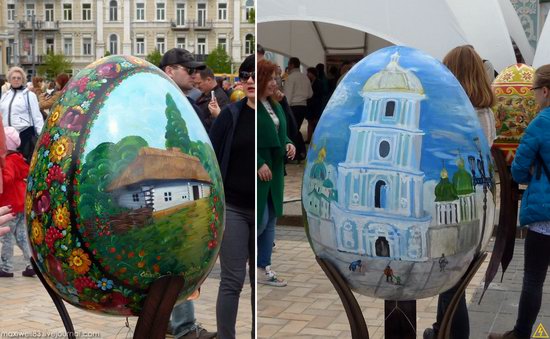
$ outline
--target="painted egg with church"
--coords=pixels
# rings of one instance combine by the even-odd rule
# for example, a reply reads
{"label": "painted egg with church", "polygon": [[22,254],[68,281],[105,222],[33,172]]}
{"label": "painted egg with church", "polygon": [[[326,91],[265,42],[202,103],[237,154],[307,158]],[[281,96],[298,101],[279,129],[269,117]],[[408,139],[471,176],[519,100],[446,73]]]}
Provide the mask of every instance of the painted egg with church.
{"label": "painted egg with church", "polygon": [[49,286],[66,301],[75,306],[94,311],[117,315],[139,315],[152,283],[163,275],[183,276],[184,284],[178,300],[183,301],[195,292],[215,264],[224,226],[224,197],[221,177],[214,152],[207,134],[194,110],[175,83],[154,65],[133,56],[110,56],[92,63],[75,75],[66,85],[60,98],[53,106],[37,143],[30,167],[25,206],[25,211],[33,257]]}
{"label": "painted egg with church", "polygon": [[394,46],[382,49],[366,57],[349,71],[332,96],[316,128],[308,153],[303,181],[302,196],[308,239],[316,255],[332,263],[354,291],[369,296],[390,300],[411,300],[434,296],[454,286],[467,269],[474,256],[488,243],[493,229],[495,206],[493,168],[488,145],[475,111],[459,82],[445,66],[427,54],[413,48]]}
{"label": "painted egg with church", "polygon": [[529,123],[533,120],[538,111],[538,106],[535,101],[534,92],[531,90],[536,70],[532,67],[524,64],[514,64],[504,69],[493,82],[491,86],[496,98],[495,104],[492,108],[495,115],[495,123],[497,138],[493,145],[503,151],[508,165],[511,165],[520,140]]}

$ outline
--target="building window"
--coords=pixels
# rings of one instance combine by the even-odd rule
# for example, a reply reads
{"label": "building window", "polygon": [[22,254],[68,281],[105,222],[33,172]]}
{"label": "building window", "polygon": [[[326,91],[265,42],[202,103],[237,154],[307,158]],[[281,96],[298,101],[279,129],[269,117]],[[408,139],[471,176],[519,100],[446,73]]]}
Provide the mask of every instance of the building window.
{"label": "building window", "polygon": [[13,49],[12,47],[14,43],[14,41],[13,39],[9,39],[9,43],[7,47],[6,45],[6,61],[8,65],[10,65],[12,64],[13,54]]}
{"label": "building window", "polygon": [[176,6],[176,25],[179,26],[184,26],[185,24],[185,3],[177,3]]}
{"label": "building window", "polygon": [[251,34],[247,34],[245,38],[245,54],[248,55],[253,54],[254,52],[254,36]]}
{"label": "building window", "polygon": [[223,50],[227,51],[227,38],[225,37],[218,37],[218,42],[217,47],[221,47]]}
{"label": "building window", "polygon": [[132,194],[132,198],[134,202],[139,202],[139,194],[135,193],[136,194]]}
{"label": "building window", "polygon": [[47,54],[54,53],[54,38],[52,37],[47,37],[46,40],[46,52]]}
{"label": "building window", "polygon": [[111,34],[109,38],[109,51],[111,55],[115,55],[118,54],[118,38],[116,34]]}
{"label": "building window", "polygon": [[72,4],[68,3],[64,3],[63,6],[63,20],[66,21],[72,21]]}
{"label": "building window", "polygon": [[384,140],[379,144],[379,153],[380,157],[385,158],[387,157],[390,152],[390,145],[388,141]]}
{"label": "building window", "polygon": [[386,104],[385,112],[385,116],[388,117],[392,117],[394,116],[395,106],[395,101],[388,101]]}
{"label": "building window", "polygon": [[158,51],[162,54],[166,53],[165,52],[166,45],[165,42],[165,37],[163,36],[158,36],[156,39],[156,47]]}
{"label": "building window", "polygon": [[84,37],[83,40],[83,55],[88,55],[88,56],[92,54],[92,38],[90,37]]}
{"label": "building window", "polygon": [[109,20],[112,21],[118,21],[118,5],[116,0],[113,0],[109,2]]}
{"label": "building window", "polygon": [[92,19],[92,14],[91,3],[83,3],[82,6],[82,20],[85,21],[91,21]]}
{"label": "building window", "polygon": [[202,55],[206,54],[206,38],[204,37],[200,37],[198,38],[197,39],[197,54]]}
{"label": "building window", "polygon": [[179,48],[186,49],[186,37],[178,37],[176,43],[176,47]]}
{"label": "building window", "polygon": [[227,3],[218,3],[218,20],[223,20],[223,21],[227,20]]}
{"label": "building window", "polygon": [[136,51],[135,51],[137,55],[144,55],[145,53],[145,38],[142,36],[138,36],[140,37],[136,37]]}
{"label": "building window", "polygon": [[72,37],[64,37],[64,54],[67,56],[71,56],[73,53],[73,41]]}
{"label": "building window", "polygon": [[200,27],[204,27],[206,23],[206,19],[207,15],[206,10],[206,3],[198,3],[197,6],[197,25]]}
{"label": "building window", "polygon": [[8,21],[14,21],[15,19],[15,4],[7,4],[7,13]]}
{"label": "building window", "polygon": [[45,21],[48,22],[53,22],[54,20],[54,4],[46,4],[44,5]]}
{"label": "building window", "polygon": [[27,4],[26,5],[26,19],[30,20],[35,14],[35,5],[31,3]]}
{"label": "building window", "polygon": [[157,2],[156,5],[156,20],[159,21],[164,21],[165,19],[165,3],[163,2]]}
{"label": "building window", "polygon": [[171,192],[164,192],[164,200],[165,202],[170,201],[172,201],[172,196]]}
{"label": "building window", "polygon": [[145,19],[145,4],[143,3],[136,3],[136,20],[140,21],[144,21]]}
{"label": "building window", "polygon": [[246,10],[245,17],[246,21],[249,21],[251,18],[251,13],[254,9],[254,0],[247,0],[245,6],[246,6]]}

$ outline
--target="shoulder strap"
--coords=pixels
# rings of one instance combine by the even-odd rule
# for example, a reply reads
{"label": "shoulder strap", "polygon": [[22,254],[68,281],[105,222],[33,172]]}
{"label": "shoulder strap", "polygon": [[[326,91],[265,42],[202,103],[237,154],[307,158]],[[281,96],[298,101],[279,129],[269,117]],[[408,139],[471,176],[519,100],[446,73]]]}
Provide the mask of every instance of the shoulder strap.
{"label": "shoulder strap", "polygon": [[32,123],[32,127],[34,127],[34,122],[31,111],[30,106],[29,97],[29,93],[28,89],[26,93],[27,109],[28,113],[30,118],[30,120]]}

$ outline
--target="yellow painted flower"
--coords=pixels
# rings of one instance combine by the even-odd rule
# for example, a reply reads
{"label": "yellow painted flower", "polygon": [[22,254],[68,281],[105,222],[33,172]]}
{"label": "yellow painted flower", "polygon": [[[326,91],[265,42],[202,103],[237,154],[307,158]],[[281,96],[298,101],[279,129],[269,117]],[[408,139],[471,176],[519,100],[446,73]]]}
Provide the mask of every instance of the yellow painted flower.
{"label": "yellow painted flower", "polygon": [[52,112],[47,122],[48,122],[48,126],[51,127],[56,124],[59,119],[61,115],[61,111],[62,107],[63,106],[57,105]]}
{"label": "yellow painted flower", "polygon": [[78,249],[73,250],[69,259],[69,264],[72,269],[78,274],[84,274],[88,272],[91,264],[88,254],[84,253],[82,249],[78,247]]}
{"label": "yellow painted flower", "polygon": [[53,220],[55,224],[58,228],[64,229],[68,226],[70,219],[69,220],[70,217],[69,212],[66,206],[62,206],[55,209],[53,215]]}
{"label": "yellow painted flower", "polygon": [[72,149],[72,144],[70,140],[66,137],[62,137],[55,141],[50,149],[50,152],[49,157],[52,162],[58,162],[62,160],[66,155],[71,153]]}
{"label": "yellow painted flower", "polygon": [[38,245],[41,245],[44,239],[44,235],[42,225],[38,219],[33,219],[32,224],[31,231],[32,235],[31,237],[33,242]]}
{"label": "yellow painted flower", "polygon": [[[32,209],[33,200],[32,198],[32,194],[27,194],[25,200],[25,212],[26,214],[30,214]],[[34,158],[36,158],[35,156]]]}

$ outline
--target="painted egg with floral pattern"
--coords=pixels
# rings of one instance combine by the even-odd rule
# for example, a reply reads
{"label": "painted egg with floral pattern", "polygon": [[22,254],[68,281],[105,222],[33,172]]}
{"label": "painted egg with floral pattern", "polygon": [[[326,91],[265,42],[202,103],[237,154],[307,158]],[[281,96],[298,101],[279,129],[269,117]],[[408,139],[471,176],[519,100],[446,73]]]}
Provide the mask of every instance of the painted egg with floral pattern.
{"label": "painted egg with floral pattern", "polygon": [[152,283],[161,276],[178,274],[184,278],[184,286],[178,300],[183,301],[198,288],[215,263],[224,226],[224,197],[221,178],[215,155],[207,134],[194,110],[180,90],[161,70],[146,61],[130,56],[109,56],[90,64],[67,83],[60,98],[54,105],[36,145],[28,179],[25,209],[33,257],[49,286],[67,302],[86,309],[117,315],[138,315]]}
{"label": "painted egg with floral pattern", "polygon": [[352,289],[361,294],[388,300],[412,300],[434,296],[452,287],[466,271],[473,258],[483,249],[491,237],[495,210],[493,170],[488,144],[475,111],[459,82],[447,68],[429,55],[412,48],[394,46],[382,49],[366,57],[347,73],[332,96],[318,123],[308,152],[302,188],[302,201],[306,216],[306,230],[311,246],[317,256],[331,263]]}
{"label": "painted egg with floral pattern", "polygon": [[535,71],[533,67],[523,64],[514,64],[504,69],[496,78],[491,85],[496,98],[496,102],[492,109],[495,115],[495,123],[497,138],[494,143],[494,146],[502,150],[505,154],[506,161],[511,165],[517,148],[522,135],[530,121],[534,118],[538,111],[538,106],[535,101],[534,94],[531,90],[532,84],[534,79]]}

